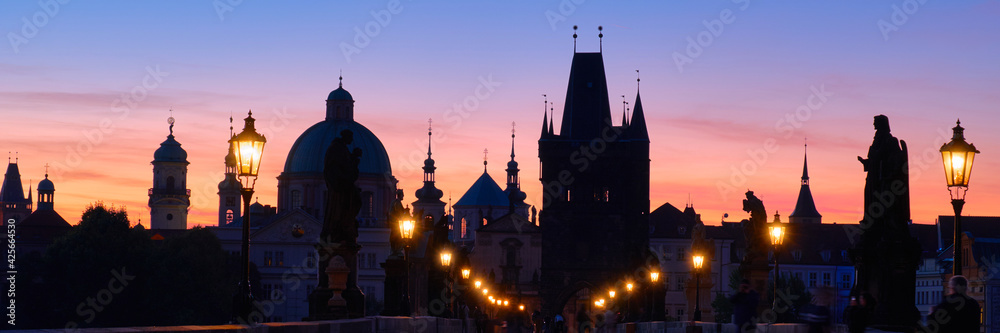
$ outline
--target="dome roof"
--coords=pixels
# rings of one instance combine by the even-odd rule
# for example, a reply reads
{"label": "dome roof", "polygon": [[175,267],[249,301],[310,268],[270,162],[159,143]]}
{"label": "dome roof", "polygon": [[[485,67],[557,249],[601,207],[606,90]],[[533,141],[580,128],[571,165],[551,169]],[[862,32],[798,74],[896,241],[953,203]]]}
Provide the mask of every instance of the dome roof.
{"label": "dome roof", "polygon": [[339,136],[341,131],[346,129],[353,131],[353,142],[349,145],[349,149],[359,148],[363,151],[358,171],[363,174],[392,174],[388,155],[381,141],[368,129],[362,125],[352,120],[340,119],[322,121],[307,129],[295,142],[290,150],[284,167],[283,174],[305,173],[323,173],[325,152],[335,138]]}
{"label": "dome roof", "polygon": [[41,192],[42,191],[54,191],[54,185],[52,181],[47,178],[47,174],[46,173],[45,179],[39,182],[37,187],[37,191]]}
{"label": "dome roof", "polygon": [[154,162],[186,162],[187,153],[181,146],[181,144],[175,140],[173,134],[167,136],[167,138],[154,153]]}
{"label": "dome roof", "polygon": [[353,101],[352,95],[341,86],[334,90],[328,95],[328,100],[342,100]]}

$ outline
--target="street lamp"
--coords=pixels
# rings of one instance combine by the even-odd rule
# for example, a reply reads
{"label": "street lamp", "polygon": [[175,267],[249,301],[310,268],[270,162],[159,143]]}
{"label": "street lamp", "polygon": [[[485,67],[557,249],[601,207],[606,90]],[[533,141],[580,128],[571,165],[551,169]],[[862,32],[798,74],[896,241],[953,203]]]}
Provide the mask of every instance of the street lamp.
{"label": "street lamp", "polygon": [[262,154],[266,138],[255,131],[254,120],[251,110],[245,120],[245,125],[242,131],[229,140],[231,151],[235,154],[237,165],[237,174],[242,185],[240,190],[244,206],[244,218],[242,222],[241,263],[241,278],[239,296],[239,301],[235,304],[234,314],[247,323],[251,322],[249,317],[253,299],[249,277],[249,232],[250,220],[249,203],[254,192],[253,188],[258,175]]}
{"label": "street lamp", "polygon": [[773,256],[775,264],[774,275],[773,299],[772,310],[777,313],[779,307],[777,294],[778,290],[778,280],[780,276],[778,256],[779,254],[779,248],[782,244],[786,233],[785,228],[776,214],[773,222],[768,224],[768,232],[771,243],[773,247]]}
{"label": "street lamp", "polygon": [[471,274],[471,269],[467,268],[463,268],[461,271],[462,277],[464,279],[469,279]]}
{"label": "street lamp", "polygon": [[[656,289],[660,273],[657,270],[657,268],[651,268],[650,271],[651,290],[650,297],[650,307],[648,312],[650,316],[648,320],[653,321],[659,316],[654,315],[655,309],[655,305],[654,300],[658,294]],[[664,301],[661,298],[660,302]]]}
{"label": "street lamp", "polygon": [[610,298],[614,298],[616,294],[616,291],[614,290],[609,290],[609,296]]}
{"label": "street lamp", "polygon": [[627,282],[626,285],[626,292],[627,290],[626,299],[626,312],[625,316],[627,322],[630,320],[630,313],[631,295],[634,288],[634,284],[631,282]]}
{"label": "street lamp", "polygon": [[953,275],[962,275],[961,244],[961,212],[965,202],[965,195],[968,189],[974,157],[979,152],[973,145],[966,142],[964,136],[964,128],[960,126],[960,120],[953,129],[953,137],[951,141],[943,145],[940,150],[942,155],[947,183],[951,197],[955,216],[954,223],[954,239],[952,248],[954,253],[953,266]]}
{"label": "street lamp", "polygon": [[[448,299],[451,299],[451,290],[453,287],[451,277],[452,270],[451,269],[452,253],[445,247],[440,254],[440,259],[445,275],[444,277],[446,290],[445,291],[446,295],[448,295]],[[448,311],[451,312],[452,308],[452,301],[448,301]]]}
{"label": "street lamp", "polygon": [[482,282],[480,280],[476,280],[474,283],[474,285],[476,289],[480,289],[482,285]]}
{"label": "street lamp", "polygon": [[695,255],[692,256],[694,271],[695,269],[696,289],[696,300],[693,318],[694,321],[701,321],[700,298],[700,272],[703,266],[704,259],[704,255]]}
{"label": "street lamp", "polygon": [[398,226],[400,230],[400,234],[403,240],[404,246],[404,263],[405,269],[403,293],[402,297],[405,308],[406,315],[410,315],[410,301],[408,296],[409,286],[409,279],[408,250],[414,235],[415,223],[412,219],[398,220]]}

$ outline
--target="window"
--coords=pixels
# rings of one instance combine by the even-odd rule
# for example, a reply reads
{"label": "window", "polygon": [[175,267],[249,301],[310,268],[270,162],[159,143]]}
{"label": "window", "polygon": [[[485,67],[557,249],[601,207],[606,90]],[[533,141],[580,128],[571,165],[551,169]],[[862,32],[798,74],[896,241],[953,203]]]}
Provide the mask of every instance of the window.
{"label": "window", "polygon": [[283,251],[277,251],[276,254],[276,266],[284,266],[283,259],[284,259],[284,255]]}
{"label": "window", "polygon": [[291,193],[291,205],[292,209],[299,208],[303,206],[302,203],[302,196],[301,191],[297,190],[292,190]]}
{"label": "window", "polygon": [[676,309],[676,314],[678,318],[679,319],[683,318],[685,315],[684,311],[685,312],[683,308],[680,308]]}
{"label": "window", "polygon": [[506,248],[506,265],[509,266],[516,266],[517,252],[515,247],[511,246]]}
{"label": "window", "polygon": [[376,254],[374,253],[369,253],[367,259],[369,268],[378,268],[376,264]]}
{"label": "window", "polygon": [[842,275],[841,284],[841,289],[849,289],[851,284],[851,279],[849,274],[844,274]]}
{"label": "window", "polygon": [[467,220],[463,217],[461,220],[461,238],[466,238],[467,232]]}
{"label": "window", "polygon": [[670,285],[670,280],[669,275],[662,275],[661,273],[661,278],[663,281],[666,291],[670,291],[671,290]]}
{"label": "window", "polygon": [[273,252],[271,251],[265,251],[264,256],[264,266],[272,266],[273,262]]}
{"label": "window", "polygon": [[828,272],[824,272],[823,275],[823,285],[828,286],[832,286],[832,274]]}
{"label": "window", "polygon": [[801,272],[795,272],[794,275],[795,278],[801,281],[803,281],[803,273]]}
{"label": "window", "polygon": [[849,261],[848,252],[847,250],[842,250],[841,253],[842,260],[846,262]]}
{"label": "window", "polygon": [[794,250],[793,249],[792,254],[794,261],[798,262],[801,261],[802,253],[802,251],[800,250]]}
{"label": "window", "polygon": [[817,278],[818,274],[815,272],[809,272],[809,276],[808,287],[815,287],[817,284]]}
{"label": "window", "polygon": [[235,197],[231,196],[227,197],[226,198],[226,206],[234,206],[236,205],[235,201]]}
{"label": "window", "polygon": [[664,261],[671,261],[673,256],[673,254],[670,250],[669,248],[665,247],[663,248],[662,249],[662,257]]}
{"label": "window", "polygon": [[375,210],[374,193],[370,191],[366,191],[362,193],[363,205],[362,214],[364,214],[364,217],[375,217]]}
{"label": "window", "polygon": [[264,299],[262,300],[269,300],[270,298],[273,286],[270,284],[263,284],[262,287],[263,291],[263,295],[260,296]]}
{"label": "window", "polygon": [[831,251],[829,250],[825,250],[821,252],[821,255],[824,262],[829,262],[831,258]]}
{"label": "window", "polygon": [[367,261],[365,259],[367,255],[368,254],[363,252],[358,254],[358,267],[364,269],[364,268],[368,268],[367,263]]}
{"label": "window", "polygon": [[170,190],[174,190],[175,188],[175,178],[172,176],[168,176],[167,179],[167,189]]}
{"label": "window", "polygon": [[230,210],[227,210],[225,220],[227,224],[230,223],[232,223],[234,219],[234,213],[232,209],[228,209]]}
{"label": "window", "polygon": [[269,299],[273,300],[282,301],[284,300],[283,284],[278,283],[274,285]]}
{"label": "window", "polygon": [[685,286],[684,285],[686,280],[686,276],[684,275],[679,275],[676,281],[676,290],[681,291],[682,289],[683,291]]}
{"label": "window", "polygon": [[306,261],[305,259],[307,268],[314,268],[316,263],[316,254],[315,252],[311,252],[307,254]]}
{"label": "window", "polygon": [[686,248],[684,247],[678,247],[677,250],[677,260],[680,261],[686,261],[686,252],[685,254]]}

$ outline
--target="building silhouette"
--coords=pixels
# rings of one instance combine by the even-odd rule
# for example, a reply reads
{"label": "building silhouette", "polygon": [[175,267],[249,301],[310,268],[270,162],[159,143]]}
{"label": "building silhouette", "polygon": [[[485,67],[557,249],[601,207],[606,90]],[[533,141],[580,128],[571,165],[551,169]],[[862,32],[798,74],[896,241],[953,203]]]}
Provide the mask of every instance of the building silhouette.
{"label": "building silhouette", "polygon": [[543,187],[543,207],[538,216],[542,234],[541,294],[543,313],[553,316],[558,313],[573,314],[589,304],[588,290],[610,283],[643,266],[648,251],[649,207],[649,139],[640,97],[637,91],[633,114],[628,124],[612,125],[603,57],[602,53],[575,53],[572,62],[559,133],[551,124],[544,124],[539,141],[540,174]]}
{"label": "building silhouette", "polygon": [[[228,224],[240,221],[242,218],[241,212],[242,206],[241,190],[242,186],[237,177],[237,161],[231,145],[225,158],[225,167],[224,180],[219,183],[217,195],[219,195],[219,211],[218,226],[224,226]],[[230,136],[232,136],[232,125],[231,130]],[[230,118],[231,123],[233,118]]]}
{"label": "building silhouette", "polygon": [[151,163],[153,167],[153,187],[148,190],[150,213],[150,229],[173,229],[182,230],[187,228],[187,216],[190,205],[190,190],[186,188],[187,165],[191,164],[187,160],[187,153],[173,135],[173,117],[168,120],[170,124],[168,137],[154,153],[154,159]]}
{"label": "building silhouette", "polygon": [[40,255],[45,253],[46,248],[56,239],[72,229],[71,225],[54,210],[54,196],[55,188],[53,182],[48,179],[47,172],[44,179],[38,183],[37,188],[38,193],[36,210],[18,223],[17,228],[17,250],[21,253],[29,253],[36,252]]}

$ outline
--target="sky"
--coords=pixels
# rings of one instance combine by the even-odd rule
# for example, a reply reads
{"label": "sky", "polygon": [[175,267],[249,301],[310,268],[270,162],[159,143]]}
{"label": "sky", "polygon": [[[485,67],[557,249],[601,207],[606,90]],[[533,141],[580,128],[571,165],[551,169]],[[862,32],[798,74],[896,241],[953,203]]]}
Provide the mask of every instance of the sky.
{"label": "sky", "polygon": [[[964,215],[1000,215],[1000,125],[1000,1],[595,1],[304,1],[292,3],[231,0],[150,2],[45,0],[2,3],[0,14],[0,149],[16,153],[24,186],[34,188],[47,170],[55,185],[55,210],[74,225],[86,206],[97,201],[124,207],[148,226],[147,189],[152,186],[152,154],[168,133],[167,117],[175,117],[174,135],[188,153],[188,187],[192,192],[189,226],[217,224],[217,183],[222,179],[231,115],[239,122],[252,108],[260,132],[268,138],[255,194],[263,204],[276,203],[277,178],[293,142],[305,129],[324,119],[326,94],[337,87],[339,74],[356,101],[355,119],[380,137],[390,156],[393,172],[409,201],[420,186],[428,119],[434,119],[437,186],[455,202],[482,173],[483,150],[488,148],[489,173],[503,183],[512,122],[516,124],[515,148],[528,203],[541,204],[537,151],[545,93],[560,118],[574,48],[572,27],[578,24],[577,52],[603,52],[612,110],[620,116],[623,100],[635,101],[637,69],[651,142],[651,210],[667,202],[681,208],[689,201],[707,224],[746,218],[741,201],[747,188],[761,197],[769,213],[791,214],[798,194],[806,141],[812,194],[825,223],[857,223],[862,217],[864,172],[856,156],[865,155],[873,137],[872,116],[887,114],[894,135],[909,145],[912,219],[917,223],[933,223],[937,215],[952,215],[938,150],[960,117],[968,140],[979,147]],[[599,43],[597,26],[603,26],[603,41]]]}

